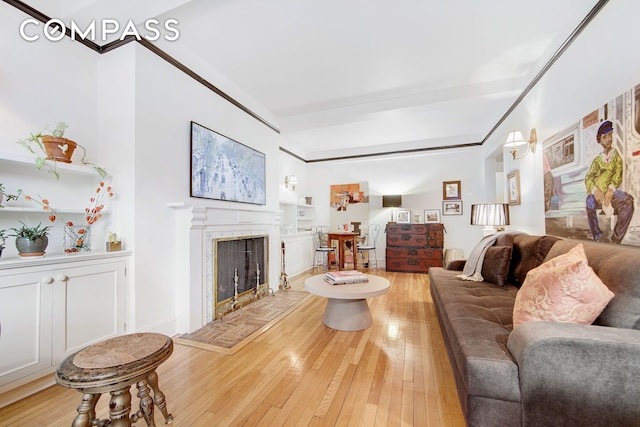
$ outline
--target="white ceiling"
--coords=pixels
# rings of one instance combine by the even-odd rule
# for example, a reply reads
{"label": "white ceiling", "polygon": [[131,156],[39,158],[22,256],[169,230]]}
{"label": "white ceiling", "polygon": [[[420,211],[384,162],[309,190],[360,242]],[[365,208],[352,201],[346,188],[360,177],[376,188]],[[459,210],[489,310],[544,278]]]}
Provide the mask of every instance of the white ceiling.
{"label": "white ceiling", "polygon": [[179,20],[180,39],[173,42],[159,41],[157,45],[179,61],[196,58],[208,64],[267,108],[285,140],[283,147],[308,160],[481,142],[598,1],[590,0],[259,0],[26,0],[29,5],[49,16],[79,23],[95,19],[112,18],[124,23],[131,18],[138,24],[151,17]]}

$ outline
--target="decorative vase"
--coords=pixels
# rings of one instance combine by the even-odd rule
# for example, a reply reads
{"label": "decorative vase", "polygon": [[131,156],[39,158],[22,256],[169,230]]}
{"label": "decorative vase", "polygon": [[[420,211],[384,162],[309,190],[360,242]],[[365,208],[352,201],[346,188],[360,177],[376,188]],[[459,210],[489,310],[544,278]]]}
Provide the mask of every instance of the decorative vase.
{"label": "decorative vase", "polygon": [[48,136],[43,136],[41,139],[47,156],[46,160],[52,160],[67,163],[71,163],[71,157],[77,145],[74,141],[62,137]]}
{"label": "decorative vase", "polygon": [[91,227],[86,225],[80,226],[71,226],[65,225],[64,242],[63,240],[64,252],[66,254],[91,251]]}
{"label": "decorative vase", "polygon": [[31,240],[26,237],[17,237],[15,241],[18,252],[21,257],[38,256],[45,256],[45,250],[48,245],[48,236],[44,236]]}

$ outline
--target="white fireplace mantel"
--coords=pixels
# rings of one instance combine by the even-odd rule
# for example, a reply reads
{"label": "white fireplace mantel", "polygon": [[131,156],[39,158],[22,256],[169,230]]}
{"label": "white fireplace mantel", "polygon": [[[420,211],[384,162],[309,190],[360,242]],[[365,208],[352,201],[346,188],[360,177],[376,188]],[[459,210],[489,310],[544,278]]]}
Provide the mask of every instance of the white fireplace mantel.
{"label": "white fireplace mantel", "polygon": [[[167,204],[175,210],[174,234],[175,238],[175,275],[174,280],[176,292],[176,321],[178,333],[190,333],[200,328],[210,321],[210,297],[206,294],[213,277],[212,254],[212,239],[223,237],[237,237],[261,234],[269,236],[269,255],[279,253],[279,216],[272,211],[261,210],[255,211],[195,206],[180,202]],[[269,256],[269,275],[268,280],[271,288],[277,291],[277,283],[279,259],[277,256]]]}

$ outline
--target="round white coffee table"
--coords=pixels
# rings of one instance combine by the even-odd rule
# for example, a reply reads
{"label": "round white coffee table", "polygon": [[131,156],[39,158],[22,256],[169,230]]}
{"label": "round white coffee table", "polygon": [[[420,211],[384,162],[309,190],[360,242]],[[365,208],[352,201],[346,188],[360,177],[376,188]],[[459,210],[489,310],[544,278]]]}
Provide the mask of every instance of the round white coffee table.
{"label": "round white coffee table", "polygon": [[323,318],[323,323],[330,328],[343,331],[356,331],[369,328],[373,323],[369,307],[365,299],[386,294],[390,287],[390,282],[386,279],[378,276],[366,274],[370,282],[339,285],[332,285],[324,280],[324,274],[309,277],[305,282],[305,289],[312,294],[328,298],[327,304]]}

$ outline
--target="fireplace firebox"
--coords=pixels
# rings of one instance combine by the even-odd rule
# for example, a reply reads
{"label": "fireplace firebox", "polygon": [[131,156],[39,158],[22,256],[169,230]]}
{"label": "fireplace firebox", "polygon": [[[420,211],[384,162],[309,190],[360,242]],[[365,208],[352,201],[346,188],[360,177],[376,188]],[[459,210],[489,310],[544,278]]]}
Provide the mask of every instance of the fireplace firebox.
{"label": "fireplace firebox", "polygon": [[213,285],[214,309],[214,319],[218,319],[228,312],[253,300],[260,295],[259,289],[267,284],[268,272],[268,235],[252,236],[214,239],[214,281]]}

